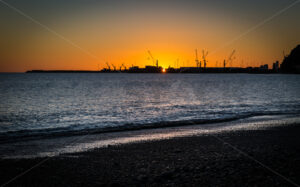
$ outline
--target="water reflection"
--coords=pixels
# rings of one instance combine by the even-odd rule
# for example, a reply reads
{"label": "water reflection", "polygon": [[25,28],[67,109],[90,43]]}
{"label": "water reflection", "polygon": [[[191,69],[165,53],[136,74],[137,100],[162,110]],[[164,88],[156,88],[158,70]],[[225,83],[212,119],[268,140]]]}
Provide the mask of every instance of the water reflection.
{"label": "water reflection", "polygon": [[[6,154],[0,156],[3,158],[26,158],[35,157],[56,156],[61,154],[81,152],[91,150],[97,148],[102,148],[110,146],[149,141],[154,141],[158,140],[197,135],[205,135],[228,132],[230,131],[247,130],[254,130],[267,128],[277,126],[288,125],[300,122],[300,117],[282,116],[262,116],[258,117],[254,117],[242,120],[238,120],[234,122],[230,122],[206,125],[195,125],[191,126],[143,130],[133,131],[92,135],[80,136],[73,137],[52,139],[40,141],[23,142],[15,145],[21,149],[16,150],[12,153],[5,152]],[[11,144],[7,147],[13,146]]]}

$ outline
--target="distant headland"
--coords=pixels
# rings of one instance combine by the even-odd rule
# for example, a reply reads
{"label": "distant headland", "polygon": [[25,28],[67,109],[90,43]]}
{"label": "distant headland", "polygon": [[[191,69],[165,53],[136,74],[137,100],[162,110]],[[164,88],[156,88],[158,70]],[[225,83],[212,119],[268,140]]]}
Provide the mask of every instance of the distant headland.
{"label": "distant headland", "polygon": [[[76,70],[30,70],[25,73],[264,73],[262,74],[271,73],[293,73],[300,74],[300,45],[299,45],[293,49],[289,55],[285,55],[282,63],[279,63],[279,61],[274,62],[272,67],[269,67],[268,64],[262,65],[258,67],[248,67],[244,68],[240,67],[226,67],[227,62],[224,60],[224,67],[206,67],[206,61],[205,57],[207,54],[203,54],[203,68],[201,65],[201,61],[198,60],[197,49],[196,52],[196,60],[197,67],[184,67],[176,68],[170,67],[166,68],[166,69],[158,65],[158,60],[153,60],[156,64],[156,66],[145,66],[145,68],[141,68],[137,66],[133,66],[127,69],[123,64],[118,70],[114,65],[113,70],[107,62],[107,68],[102,68],[104,69],[98,71]],[[149,50],[149,55],[153,58],[150,52]],[[231,56],[227,61],[230,61]],[[233,56],[234,50],[232,54]]]}

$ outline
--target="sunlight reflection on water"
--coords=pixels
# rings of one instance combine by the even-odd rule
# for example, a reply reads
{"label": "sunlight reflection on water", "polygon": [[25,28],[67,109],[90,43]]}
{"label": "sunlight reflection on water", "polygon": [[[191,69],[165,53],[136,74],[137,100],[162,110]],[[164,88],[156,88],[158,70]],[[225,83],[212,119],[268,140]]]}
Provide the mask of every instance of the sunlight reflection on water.
{"label": "sunlight reflection on water", "polygon": [[[103,148],[110,146],[149,141],[153,141],[181,137],[200,135],[206,135],[242,130],[254,130],[268,128],[278,126],[294,124],[300,122],[300,117],[276,116],[262,116],[258,117],[255,117],[244,120],[238,120],[234,122],[229,122],[211,125],[198,125],[182,127],[177,127],[157,129],[140,130],[136,131],[126,132],[111,133],[74,137],[72,140],[73,143],[66,143],[65,139],[63,138],[59,140],[49,140],[48,146],[43,145],[41,149],[34,150],[32,149],[27,152],[23,150],[22,155],[14,154],[13,156],[5,155],[4,158],[22,158],[41,157],[56,156],[61,154],[82,152],[98,148]],[[26,146],[26,143],[21,146]]]}

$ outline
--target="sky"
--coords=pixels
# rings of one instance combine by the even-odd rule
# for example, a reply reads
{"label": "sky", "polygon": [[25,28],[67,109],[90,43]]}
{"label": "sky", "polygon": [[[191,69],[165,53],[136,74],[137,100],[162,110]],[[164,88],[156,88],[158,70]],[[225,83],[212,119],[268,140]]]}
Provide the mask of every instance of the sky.
{"label": "sky", "polygon": [[195,49],[198,49],[200,61],[202,56],[202,50],[208,51],[208,67],[216,66],[221,67],[232,51],[236,49],[235,58],[231,65],[236,67],[257,66],[264,64],[271,64],[277,60],[282,61],[283,57],[283,52],[288,53],[300,43],[300,0],[154,0],[148,1],[140,0],[7,0],[0,0],[0,72],[22,72],[33,69],[56,70],[96,70],[106,67],[106,62],[117,67],[123,64],[128,67],[133,66],[139,66],[152,65],[153,63],[147,51],[151,51],[154,58],[158,60],[160,66],[166,67],[196,66],[195,59]]}

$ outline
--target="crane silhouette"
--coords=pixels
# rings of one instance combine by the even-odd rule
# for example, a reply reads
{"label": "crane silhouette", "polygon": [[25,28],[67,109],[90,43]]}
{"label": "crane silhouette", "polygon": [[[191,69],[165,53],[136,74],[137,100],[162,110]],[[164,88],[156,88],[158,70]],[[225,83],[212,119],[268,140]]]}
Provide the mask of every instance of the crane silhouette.
{"label": "crane silhouette", "polygon": [[205,50],[202,50],[202,57],[204,65],[204,68],[206,68],[207,59],[206,58],[208,54],[208,51],[205,52]]}
{"label": "crane silhouette", "polygon": [[151,58],[153,62],[153,67],[155,63],[156,67],[158,67],[158,61],[156,58],[155,60],[150,50],[148,50],[148,53]]}
{"label": "crane silhouette", "polygon": [[198,56],[198,51],[199,50],[195,49],[195,57],[196,67],[197,67],[201,68],[201,61],[199,61]]}

